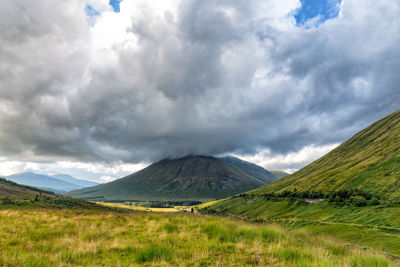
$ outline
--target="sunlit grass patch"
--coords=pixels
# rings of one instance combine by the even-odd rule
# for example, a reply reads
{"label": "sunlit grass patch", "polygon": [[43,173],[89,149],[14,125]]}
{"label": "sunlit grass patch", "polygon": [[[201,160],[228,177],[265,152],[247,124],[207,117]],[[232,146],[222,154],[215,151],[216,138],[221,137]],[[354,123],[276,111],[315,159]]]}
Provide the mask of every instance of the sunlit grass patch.
{"label": "sunlit grass patch", "polygon": [[65,212],[56,210],[7,212],[3,210],[0,214],[0,266],[175,266],[395,266],[399,264],[378,251],[359,249],[333,239],[299,230],[289,230],[276,225],[256,224],[220,217],[199,216],[190,214],[121,214],[113,212],[89,213],[75,213],[65,216]]}

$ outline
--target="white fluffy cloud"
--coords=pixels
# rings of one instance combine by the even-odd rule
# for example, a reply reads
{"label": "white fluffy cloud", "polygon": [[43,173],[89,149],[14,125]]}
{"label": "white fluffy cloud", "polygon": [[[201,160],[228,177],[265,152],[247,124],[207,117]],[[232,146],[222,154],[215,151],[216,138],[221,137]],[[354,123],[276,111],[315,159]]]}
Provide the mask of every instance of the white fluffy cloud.
{"label": "white fluffy cloud", "polygon": [[[399,108],[400,98],[399,79],[400,3],[391,0],[367,1],[347,0],[342,2],[340,16],[316,27],[297,27],[292,14],[301,5],[298,0],[273,1],[149,0],[126,0],[121,3],[121,13],[114,13],[106,0],[69,0],[61,1],[3,0],[0,4],[0,141],[0,155],[9,160],[52,162],[84,162],[92,164],[127,164],[153,161],[166,157],[176,157],[188,154],[212,154],[231,153],[252,155],[267,148],[268,155],[285,161],[290,153],[311,147],[324,150],[330,144],[341,142],[373,121]],[[101,14],[90,19],[85,12],[86,5],[90,5]]]}
{"label": "white fluffy cloud", "polygon": [[323,156],[338,146],[340,144],[331,144],[327,145],[323,145],[319,146],[311,145],[304,147],[298,151],[291,152],[286,154],[274,154],[268,149],[264,149],[254,154],[248,155],[234,155],[246,161],[252,162],[269,170],[280,170],[285,171],[289,173],[293,173],[302,167],[307,165],[314,161]]}

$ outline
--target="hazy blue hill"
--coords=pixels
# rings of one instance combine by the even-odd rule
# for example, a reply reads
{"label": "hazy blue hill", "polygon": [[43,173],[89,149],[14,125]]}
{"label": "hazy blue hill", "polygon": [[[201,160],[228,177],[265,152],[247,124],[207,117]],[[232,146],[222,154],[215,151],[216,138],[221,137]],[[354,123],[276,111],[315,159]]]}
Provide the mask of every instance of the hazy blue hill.
{"label": "hazy blue hill", "polygon": [[63,174],[58,174],[50,176],[53,177],[57,179],[62,180],[81,187],[81,188],[95,186],[100,184],[95,182],[79,179],[75,178],[69,175]]}
{"label": "hazy blue hill", "polygon": [[79,189],[83,187],[49,176],[30,172],[29,172],[27,173],[23,173],[11,175],[6,177],[7,179],[17,183],[53,191],[56,192],[64,192]]}
{"label": "hazy blue hill", "polygon": [[213,157],[199,156],[189,156],[178,159],[165,159],[133,174],[109,183],[103,184],[93,187],[78,190],[68,193],[72,197],[91,200],[115,201],[119,200],[160,201],[208,201],[222,198],[253,189],[272,181],[276,180],[276,177],[260,167],[249,163],[241,162],[239,167],[235,165],[238,161],[231,159],[221,159]]}

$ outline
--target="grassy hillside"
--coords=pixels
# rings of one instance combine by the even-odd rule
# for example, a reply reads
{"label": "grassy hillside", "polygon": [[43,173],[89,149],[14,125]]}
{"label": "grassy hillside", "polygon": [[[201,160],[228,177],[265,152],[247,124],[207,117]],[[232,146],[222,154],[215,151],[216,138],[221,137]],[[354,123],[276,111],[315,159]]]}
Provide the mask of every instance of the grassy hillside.
{"label": "grassy hillside", "polygon": [[243,163],[239,166],[235,166],[232,162],[228,163],[221,159],[212,157],[198,156],[189,156],[178,159],[166,159],[153,164],[146,168],[136,173],[109,183],[70,192],[68,195],[75,198],[99,201],[169,201],[184,202],[199,201],[203,202],[222,198],[253,189],[277,179],[273,176],[267,176],[271,174],[257,165]]}
{"label": "grassy hillside", "polygon": [[44,190],[29,186],[18,184],[0,177],[0,210],[9,209],[74,209],[72,210],[81,209],[97,210],[102,211],[114,210],[117,208],[107,207],[80,200],[71,199],[55,195],[53,192]]}
{"label": "grassy hillside", "polygon": [[326,155],[295,173],[270,184],[240,195],[215,202],[211,205],[205,205],[200,212],[207,213],[214,213],[237,216],[247,219],[256,220],[274,221],[292,227],[301,227],[313,232],[330,234],[348,241],[368,246],[381,248],[392,254],[400,255],[400,115],[399,110],[360,132]]}
{"label": "grassy hillside", "polygon": [[245,197],[230,198],[222,201],[217,201],[208,206],[200,207],[201,213],[217,214],[233,216],[252,221],[259,221],[274,222],[292,228],[299,228],[306,229],[311,232],[327,234],[346,241],[368,247],[373,247],[381,249],[390,254],[400,256],[400,206],[386,206],[385,204],[370,206],[358,207],[350,204],[344,205],[323,201],[316,203],[308,203],[303,200],[292,200],[288,199],[274,200],[266,200],[265,198],[254,195],[250,195]]}
{"label": "grassy hillside", "polygon": [[281,192],[287,190],[291,191],[295,189],[299,191],[326,191],[358,189],[378,195],[384,198],[400,200],[400,110],[377,122],[360,132],[344,143],[323,157],[293,174],[292,174],[266,186],[254,190],[253,193],[274,192]]}
{"label": "grassy hillside", "polygon": [[3,178],[0,178],[0,198],[8,197],[9,198],[25,198],[29,199],[39,194],[43,194],[47,196],[52,196],[55,194],[52,192],[25,185],[21,185],[12,181],[7,180]]}
{"label": "grassy hillside", "polygon": [[137,213],[125,214],[110,212],[97,213],[87,212],[78,213],[65,210],[58,211],[52,210],[34,211],[2,210],[0,214],[0,265],[5,266],[361,266],[398,266],[399,262],[386,256],[381,251],[357,248],[352,245],[322,235],[310,234],[306,231],[295,230],[289,231],[277,225],[252,224],[226,218],[178,214],[149,214]]}

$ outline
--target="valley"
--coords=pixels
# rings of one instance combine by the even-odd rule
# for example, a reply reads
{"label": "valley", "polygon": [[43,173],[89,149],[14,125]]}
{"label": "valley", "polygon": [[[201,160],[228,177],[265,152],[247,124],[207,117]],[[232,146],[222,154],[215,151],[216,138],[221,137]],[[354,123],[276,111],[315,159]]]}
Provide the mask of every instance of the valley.
{"label": "valley", "polygon": [[261,167],[232,157],[220,158],[201,156],[192,156],[176,159],[165,159],[129,176],[108,183],[73,191],[63,195],[2,179],[0,185],[0,265],[9,266],[179,266],[400,266],[400,226],[399,177],[400,110],[368,127],[326,155],[293,174],[277,176]]}

